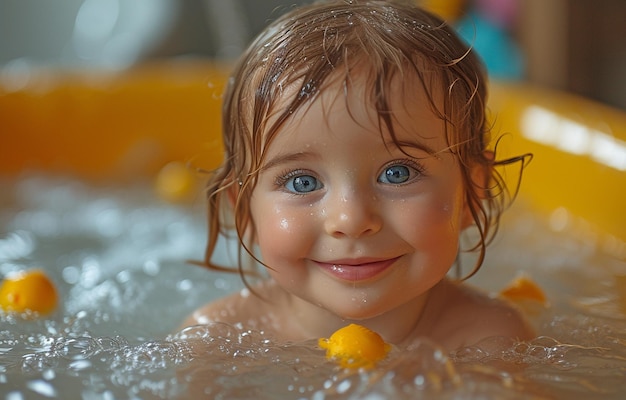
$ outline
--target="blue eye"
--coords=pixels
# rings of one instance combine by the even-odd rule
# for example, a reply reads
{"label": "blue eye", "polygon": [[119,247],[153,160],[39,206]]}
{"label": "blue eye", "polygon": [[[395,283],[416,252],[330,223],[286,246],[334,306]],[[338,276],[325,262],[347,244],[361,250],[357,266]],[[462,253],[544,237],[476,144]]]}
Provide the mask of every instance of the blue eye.
{"label": "blue eye", "polygon": [[403,165],[394,165],[385,169],[379,177],[378,180],[379,182],[391,184],[401,184],[406,182],[411,179],[411,175],[414,170],[413,168]]}
{"label": "blue eye", "polygon": [[313,191],[321,189],[323,186],[316,178],[310,175],[297,175],[286,180],[284,186],[288,191],[296,193],[309,193]]}

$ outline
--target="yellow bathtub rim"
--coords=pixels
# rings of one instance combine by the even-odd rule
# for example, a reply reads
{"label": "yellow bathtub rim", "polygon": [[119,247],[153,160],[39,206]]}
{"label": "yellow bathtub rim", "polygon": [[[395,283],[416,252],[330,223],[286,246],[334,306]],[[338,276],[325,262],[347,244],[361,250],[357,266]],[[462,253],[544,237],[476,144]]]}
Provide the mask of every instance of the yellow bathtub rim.
{"label": "yellow bathtub rim", "polygon": [[[153,179],[164,166],[172,162],[182,163],[195,170],[212,170],[222,160],[221,124],[221,95],[230,67],[211,62],[191,61],[187,62],[167,62],[138,66],[122,72],[63,72],[46,70],[33,72],[21,88],[0,85],[0,117],[3,141],[0,170],[4,176],[16,176],[29,170],[74,175],[90,180],[126,181],[139,178]],[[493,82],[490,87],[489,111],[495,137],[502,136],[498,148],[501,158],[531,152],[535,157],[525,170],[519,198],[540,210],[580,217],[618,243],[626,242],[626,217],[623,210],[626,203],[626,113],[577,96],[523,84]],[[516,170],[505,171],[510,184],[515,186]]]}

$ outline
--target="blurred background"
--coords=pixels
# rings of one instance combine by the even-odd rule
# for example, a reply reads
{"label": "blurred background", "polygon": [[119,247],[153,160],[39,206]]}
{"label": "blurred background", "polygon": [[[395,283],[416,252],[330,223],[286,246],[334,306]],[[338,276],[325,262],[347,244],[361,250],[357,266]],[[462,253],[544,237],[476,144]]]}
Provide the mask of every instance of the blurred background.
{"label": "blurred background", "polygon": [[[211,59],[229,61],[235,58],[258,31],[267,23],[295,4],[310,3],[303,0],[64,0],[53,1],[32,0],[0,0],[0,79],[5,88],[17,90],[27,82],[29,70],[42,66],[65,69],[97,68],[119,70],[147,61],[167,59]],[[618,108],[626,109],[626,0],[415,0],[447,18],[482,56],[493,78],[509,80],[522,80],[583,95]]]}

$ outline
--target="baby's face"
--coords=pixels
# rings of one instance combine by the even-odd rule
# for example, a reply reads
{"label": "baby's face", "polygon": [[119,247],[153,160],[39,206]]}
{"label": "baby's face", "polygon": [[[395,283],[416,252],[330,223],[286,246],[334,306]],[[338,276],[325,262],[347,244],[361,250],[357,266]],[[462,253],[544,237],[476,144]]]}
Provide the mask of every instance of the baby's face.
{"label": "baby's face", "polygon": [[379,315],[419,298],[444,277],[456,258],[460,233],[469,220],[459,165],[454,155],[447,151],[444,122],[433,114],[425,96],[417,90],[407,91],[414,94],[403,96],[399,86],[407,83],[397,80],[390,89],[399,95],[392,102],[396,135],[403,148],[399,149],[378,122],[376,113],[358,82],[345,93],[341,83],[325,88],[308,107],[301,108],[282,128],[268,150],[267,158],[251,197],[251,212],[263,261],[271,268],[270,274],[285,290],[305,301],[322,307],[343,318],[360,320]]}

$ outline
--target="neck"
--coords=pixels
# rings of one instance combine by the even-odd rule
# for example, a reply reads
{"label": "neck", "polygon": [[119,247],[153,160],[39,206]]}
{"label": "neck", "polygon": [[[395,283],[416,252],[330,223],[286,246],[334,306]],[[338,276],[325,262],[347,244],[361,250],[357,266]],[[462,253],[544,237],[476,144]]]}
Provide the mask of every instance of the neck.
{"label": "neck", "polygon": [[429,292],[417,297],[406,303],[396,308],[379,315],[364,319],[350,319],[344,318],[289,293],[276,286],[277,290],[281,291],[284,298],[280,302],[283,315],[289,316],[289,319],[285,318],[285,335],[290,336],[288,340],[296,341],[317,338],[328,337],[335,331],[351,323],[362,325],[380,334],[386,342],[396,345],[405,344],[421,330],[419,322],[426,309]]}

